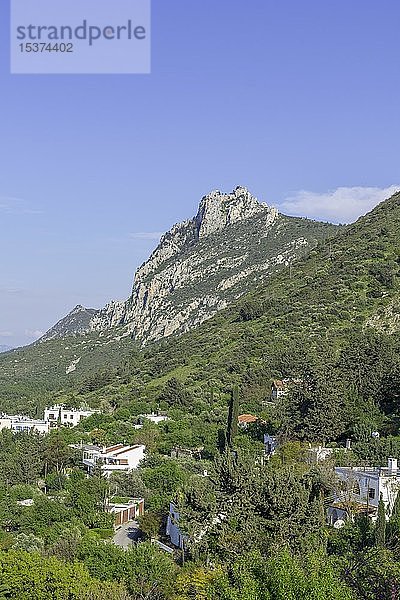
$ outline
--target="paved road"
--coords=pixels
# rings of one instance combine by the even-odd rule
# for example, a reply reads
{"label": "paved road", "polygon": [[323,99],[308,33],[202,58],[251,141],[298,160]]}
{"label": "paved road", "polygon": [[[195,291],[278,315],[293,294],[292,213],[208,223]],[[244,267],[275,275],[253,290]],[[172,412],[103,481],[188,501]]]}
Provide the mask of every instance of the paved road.
{"label": "paved road", "polygon": [[116,532],[113,538],[113,543],[116,545],[126,549],[130,547],[135,540],[136,542],[139,537],[139,533],[138,524],[136,521],[131,521],[124,525],[119,528]]}

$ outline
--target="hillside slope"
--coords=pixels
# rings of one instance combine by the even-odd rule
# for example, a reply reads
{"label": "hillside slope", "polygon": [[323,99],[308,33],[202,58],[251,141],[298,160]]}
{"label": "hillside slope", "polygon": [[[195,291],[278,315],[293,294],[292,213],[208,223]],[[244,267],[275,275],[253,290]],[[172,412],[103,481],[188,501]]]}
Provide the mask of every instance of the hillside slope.
{"label": "hillside slope", "polygon": [[[187,334],[150,345],[140,352],[128,338],[119,338],[117,330],[101,334],[48,342],[37,347],[21,350],[0,358],[3,386],[9,386],[13,374],[20,382],[39,375],[45,382],[54,377],[57,370],[58,385],[67,380],[74,386],[75,378],[105,365],[118,365],[130,356],[131,388],[142,389],[141,393],[154,397],[170,378],[177,378],[193,389],[210,385],[226,389],[235,381],[242,381],[251,370],[260,373],[267,379],[271,374],[269,363],[271,354],[284,353],[292,340],[301,340],[302,347],[324,340],[333,345],[342,343],[355,332],[371,328],[392,332],[400,331],[400,295],[400,192],[328,241],[323,241],[306,257],[271,277],[267,284],[246,295],[233,305]],[[65,376],[65,369],[69,361],[83,356],[78,372]],[[55,368],[53,359],[60,357]]]}
{"label": "hillside slope", "polygon": [[318,344],[318,340],[330,341],[333,345],[340,344],[356,332],[372,328],[391,333],[400,332],[400,193],[397,193],[326,243],[320,243],[308,256],[289,268],[271,277],[268,284],[258,288],[193,332],[155,348],[144,350],[140,369],[152,377],[152,386],[162,385],[170,376],[177,376],[192,385],[197,382],[214,380],[223,385],[240,380],[249,369],[268,370],[268,356],[280,349],[283,354],[291,340],[303,340],[303,344]]}

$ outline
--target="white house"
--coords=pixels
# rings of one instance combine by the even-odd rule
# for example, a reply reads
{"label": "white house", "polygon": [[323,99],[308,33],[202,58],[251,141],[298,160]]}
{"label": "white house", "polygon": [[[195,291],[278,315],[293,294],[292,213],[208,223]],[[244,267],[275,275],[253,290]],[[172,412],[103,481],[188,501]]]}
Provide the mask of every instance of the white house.
{"label": "white house", "polygon": [[287,392],[287,388],[285,384],[284,384],[282,380],[275,380],[272,382],[271,389],[271,400],[274,401],[278,400],[280,397],[284,396]]}
{"label": "white house", "polygon": [[49,422],[51,428],[56,428],[61,425],[72,427],[77,426],[81,420],[96,413],[100,413],[100,411],[96,409],[67,409],[60,405],[56,405],[45,409],[44,414],[44,419]]}
{"label": "white house", "polygon": [[334,500],[328,511],[329,522],[334,525],[336,521],[352,518],[355,513],[363,513],[369,515],[372,519],[376,519],[379,501],[381,496],[385,505],[387,519],[391,514],[400,486],[400,472],[397,465],[397,459],[389,458],[387,467],[336,467],[335,472],[338,479],[338,485],[334,495]]}
{"label": "white house", "polygon": [[15,432],[24,432],[35,431],[39,433],[46,434],[49,432],[49,423],[45,421],[33,419],[25,416],[19,415],[10,416],[6,415],[2,415],[0,418],[0,429],[9,429]]}
{"label": "white house", "polygon": [[169,418],[167,415],[163,415],[154,413],[150,413],[152,414],[148,414],[140,415],[141,418],[146,419],[157,425],[161,423],[162,422],[169,420]]}
{"label": "white house", "polygon": [[335,449],[330,447],[324,447],[321,445],[314,447],[310,447],[308,450],[308,458],[309,462],[313,463],[317,463],[322,462],[326,460],[334,454]]}
{"label": "white house", "polygon": [[313,447],[310,446],[308,450],[308,461],[312,463],[316,463],[323,462],[327,460],[336,453],[342,451],[351,451],[351,440],[347,438],[345,447],[325,447],[321,445]]}
{"label": "white house", "polygon": [[90,474],[96,466],[99,466],[103,474],[108,478],[114,472],[122,471],[129,472],[138,468],[139,464],[144,457],[146,447],[143,445],[135,445],[131,446],[122,444],[103,448],[95,446],[83,446],[83,463]]}

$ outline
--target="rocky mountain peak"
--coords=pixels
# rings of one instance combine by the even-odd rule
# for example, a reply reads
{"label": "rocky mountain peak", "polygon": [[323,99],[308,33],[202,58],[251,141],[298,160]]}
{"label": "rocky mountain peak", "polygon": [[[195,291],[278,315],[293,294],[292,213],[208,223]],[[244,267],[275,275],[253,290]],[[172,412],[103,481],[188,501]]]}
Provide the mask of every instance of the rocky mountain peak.
{"label": "rocky mountain peak", "polygon": [[145,343],[186,331],[209,318],[259,283],[263,282],[273,273],[288,264],[308,247],[316,244],[317,240],[325,235],[326,226],[311,222],[292,220],[280,215],[277,209],[259,201],[246,187],[238,186],[230,194],[215,190],[201,199],[197,213],[193,218],[176,224],[162,236],[159,243],[147,261],[140,266],[135,273],[131,296],[125,301],[113,301],[99,311],[77,307],[45,335],[45,339],[78,334],[85,331],[107,331],[117,327],[121,329],[115,334],[119,337],[131,334],[138,342]]}
{"label": "rocky mountain peak", "polygon": [[199,239],[210,234],[223,229],[228,225],[236,223],[239,221],[249,218],[262,211],[270,211],[277,215],[277,209],[269,208],[266,203],[259,202],[257,198],[252,195],[246,187],[238,186],[229,194],[225,194],[217,190],[203,197],[200,203],[198,212],[195,218],[195,224]]}
{"label": "rocky mountain peak", "polygon": [[87,310],[85,307],[79,304],[77,305],[76,305],[74,309],[68,314],[70,315],[74,315]]}
{"label": "rocky mountain peak", "polygon": [[52,339],[78,335],[85,333],[90,330],[90,322],[98,313],[97,309],[87,308],[81,305],[77,305],[70,313],[59,321],[43,336],[39,340],[40,343]]}

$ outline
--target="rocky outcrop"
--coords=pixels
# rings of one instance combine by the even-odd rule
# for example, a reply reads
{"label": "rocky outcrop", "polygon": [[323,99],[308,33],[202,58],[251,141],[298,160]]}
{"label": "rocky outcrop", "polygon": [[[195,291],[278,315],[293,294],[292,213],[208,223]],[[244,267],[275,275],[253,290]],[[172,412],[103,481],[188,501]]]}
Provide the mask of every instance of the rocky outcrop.
{"label": "rocky outcrop", "polygon": [[47,333],[42,340],[90,332],[105,332],[118,328],[117,339],[130,334],[142,344],[175,334],[184,332],[200,324],[227,306],[256,285],[263,282],[274,272],[284,267],[315,244],[318,240],[331,234],[336,226],[303,219],[288,217],[279,214],[277,209],[259,201],[244,187],[238,187],[228,195],[215,190],[201,200],[197,214],[191,219],[175,225],[162,236],[159,244],[150,257],[136,272],[131,295],[126,302],[112,301],[104,308],[98,311],[79,306]]}
{"label": "rocky outcrop", "polygon": [[266,203],[260,203],[245,187],[238,187],[230,194],[223,194],[219,191],[213,192],[203,198],[200,204],[198,212],[194,220],[198,237],[202,238],[221,230],[230,225],[242,221],[262,212],[267,212],[270,224],[277,218],[278,214],[277,209],[268,207]]}
{"label": "rocky outcrop", "polygon": [[46,333],[39,341],[42,342],[58,338],[62,338],[70,336],[79,335],[86,333],[91,330],[91,319],[99,312],[95,309],[86,308],[81,305],[77,305],[69,314],[58,322],[49,330]]}
{"label": "rocky outcrop", "polygon": [[194,218],[175,225],[161,239],[159,244],[148,260],[136,271],[131,297],[124,303],[112,302],[92,318],[89,329],[96,331],[103,331],[111,327],[122,326],[136,339],[143,343],[186,331],[208,319],[272,273],[292,261],[301,249],[314,242],[327,226],[306,220],[296,220],[304,222],[301,233],[309,231],[309,235],[298,235],[294,238],[286,217],[279,215],[277,209],[260,202],[244,187],[238,187],[230,194],[224,194],[218,191],[212,192],[201,200],[197,214]]}
{"label": "rocky outcrop", "polygon": [[94,331],[102,331],[117,326],[123,322],[126,314],[126,301],[111,301],[102,309],[96,312],[90,321],[89,326],[89,330]]}

